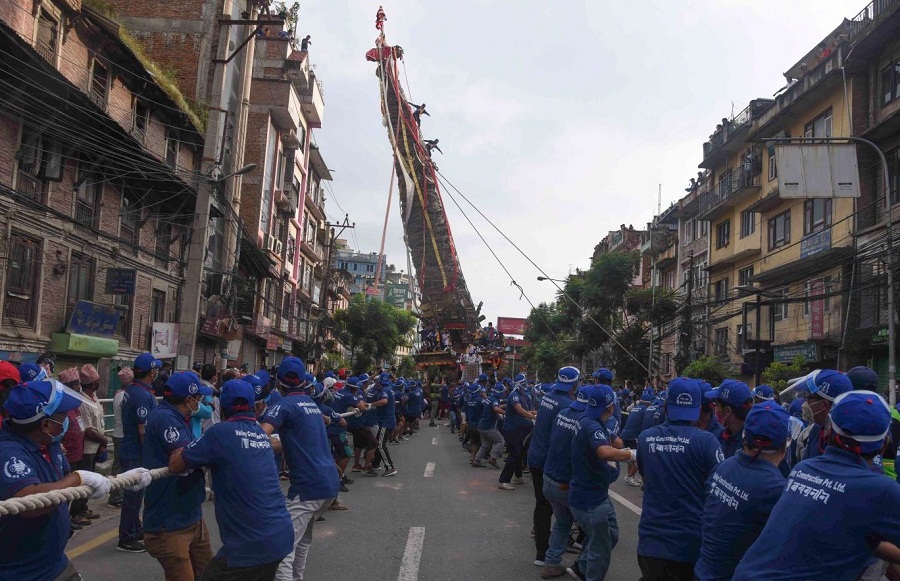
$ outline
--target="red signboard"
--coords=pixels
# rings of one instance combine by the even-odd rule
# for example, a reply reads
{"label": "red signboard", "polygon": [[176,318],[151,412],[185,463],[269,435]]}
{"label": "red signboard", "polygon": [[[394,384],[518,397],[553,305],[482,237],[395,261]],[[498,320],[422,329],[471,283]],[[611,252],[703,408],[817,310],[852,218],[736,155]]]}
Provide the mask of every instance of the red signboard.
{"label": "red signboard", "polygon": [[[810,339],[817,340],[821,340],[825,338],[824,325],[824,299],[819,299],[810,301],[810,320],[811,324]],[[818,296],[824,294],[824,283],[822,279],[817,279],[810,282],[810,296]]]}
{"label": "red signboard", "polygon": [[498,317],[497,322],[497,330],[505,335],[524,335],[528,325],[527,319],[523,318]]}
{"label": "red signboard", "polygon": [[467,327],[466,323],[462,321],[444,321],[441,326],[445,330],[465,330]]}

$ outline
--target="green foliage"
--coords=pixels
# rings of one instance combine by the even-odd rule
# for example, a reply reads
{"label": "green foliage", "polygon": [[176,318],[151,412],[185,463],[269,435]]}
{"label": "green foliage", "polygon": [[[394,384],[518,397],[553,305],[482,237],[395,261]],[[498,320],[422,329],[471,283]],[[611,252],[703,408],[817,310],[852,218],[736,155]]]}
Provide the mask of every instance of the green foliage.
{"label": "green foliage", "polygon": [[761,376],[764,383],[770,385],[778,394],[787,387],[787,381],[794,378],[802,376],[806,373],[806,359],[801,355],[797,355],[790,364],[775,362],[771,363],[763,372]]}
{"label": "green foliage", "polygon": [[401,358],[396,368],[397,375],[407,378],[412,378],[415,374],[415,360],[410,356],[408,355]]}
{"label": "green foliage", "polygon": [[717,356],[704,355],[692,362],[683,370],[682,375],[692,378],[705,380],[714,386],[718,385],[726,378],[734,375],[735,370],[732,365],[725,362]]}
{"label": "green foliage", "polygon": [[407,335],[415,327],[415,318],[408,312],[376,299],[367,300],[365,295],[357,294],[351,301],[347,309],[335,313],[335,332],[339,340],[351,350],[351,363],[354,373],[358,373],[369,370],[385,361],[391,361],[397,347],[405,343]]}

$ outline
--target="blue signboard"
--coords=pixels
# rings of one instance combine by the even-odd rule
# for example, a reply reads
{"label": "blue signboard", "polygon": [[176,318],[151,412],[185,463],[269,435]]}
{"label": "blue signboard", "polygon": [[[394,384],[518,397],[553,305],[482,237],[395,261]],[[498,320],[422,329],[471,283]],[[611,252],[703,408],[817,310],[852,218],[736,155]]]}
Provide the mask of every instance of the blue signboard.
{"label": "blue signboard", "polygon": [[806,258],[831,248],[831,228],[819,232],[811,234],[803,238],[800,243],[801,251],[801,258]]}
{"label": "blue signboard", "polygon": [[107,270],[106,287],[105,294],[124,295],[133,295],[135,291],[136,277],[136,269],[110,268]]}
{"label": "blue signboard", "polygon": [[86,301],[78,301],[69,322],[67,329],[67,333],[105,337],[113,337],[117,328],[121,313],[115,306],[98,304]]}

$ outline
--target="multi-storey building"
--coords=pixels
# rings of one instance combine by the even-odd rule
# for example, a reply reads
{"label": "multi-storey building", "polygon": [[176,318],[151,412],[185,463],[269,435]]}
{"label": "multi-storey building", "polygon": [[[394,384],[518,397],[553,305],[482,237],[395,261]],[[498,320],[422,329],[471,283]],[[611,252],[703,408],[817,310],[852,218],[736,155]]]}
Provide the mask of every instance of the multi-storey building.
{"label": "multi-storey building", "polygon": [[707,270],[709,253],[709,222],[698,218],[700,210],[699,200],[708,190],[708,180],[701,172],[693,182],[689,193],[678,202],[678,238],[676,279],[679,283],[680,314],[682,327],[677,346],[676,371],[682,369],[689,361],[707,353],[706,330],[706,323],[709,275]]}
{"label": "multi-storey building", "polygon": [[201,116],[118,24],[79,0],[9,0],[0,4],[0,237],[0,314],[0,357],[27,362],[50,348],[57,354],[57,368],[89,362],[98,365],[104,378],[115,377],[116,361],[129,364],[138,353],[149,350],[168,359],[174,357],[176,310],[184,295],[185,252],[190,236],[197,190],[207,179],[199,172],[203,141]]}
{"label": "multi-storey building", "polygon": [[382,266],[377,285],[375,278],[378,270],[379,256],[377,252],[368,253],[355,251],[349,247],[346,240],[340,239],[335,242],[335,248],[332,254],[333,268],[347,272],[354,278],[350,288],[351,295],[368,292],[373,295],[381,296],[387,280],[388,272],[394,269],[386,263],[386,255],[382,255],[381,262]]}
{"label": "multi-storey building", "polygon": [[[682,289],[678,281],[678,205],[673,204],[649,223],[641,247],[642,256],[650,259],[650,266],[646,271],[643,282],[644,287],[680,295]],[[654,346],[651,362],[651,374],[660,376],[667,380],[675,377],[675,362],[677,353],[680,322],[677,317],[663,321],[651,321],[651,337]]]}

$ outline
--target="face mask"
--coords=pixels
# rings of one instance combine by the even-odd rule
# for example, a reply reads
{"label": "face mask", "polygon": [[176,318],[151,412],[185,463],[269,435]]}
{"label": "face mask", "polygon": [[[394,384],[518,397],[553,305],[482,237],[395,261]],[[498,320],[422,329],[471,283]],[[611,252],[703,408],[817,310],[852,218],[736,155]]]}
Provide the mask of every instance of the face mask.
{"label": "face mask", "polygon": [[728,407],[723,405],[715,406],[715,413],[718,420],[723,426],[725,421],[731,413],[731,409]]}
{"label": "face mask", "polygon": [[200,410],[200,408],[201,404],[200,404],[199,400],[190,400],[193,401],[197,404],[197,408],[191,408],[190,404],[189,403],[187,404],[190,411],[190,416],[192,417],[197,416]]}
{"label": "face mask", "polygon": [[69,427],[69,419],[67,416],[62,423],[62,429],[59,435],[52,436],[51,444],[59,444],[62,440]]}

